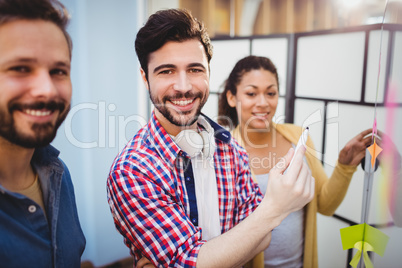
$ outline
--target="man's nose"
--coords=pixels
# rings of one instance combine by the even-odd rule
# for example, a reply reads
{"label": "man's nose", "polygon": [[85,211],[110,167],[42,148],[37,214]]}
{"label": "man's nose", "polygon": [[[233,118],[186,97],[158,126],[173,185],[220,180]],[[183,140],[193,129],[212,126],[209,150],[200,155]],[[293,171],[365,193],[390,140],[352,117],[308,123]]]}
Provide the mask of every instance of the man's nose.
{"label": "man's nose", "polygon": [[43,70],[36,73],[31,85],[30,92],[34,97],[42,97],[47,99],[55,97],[58,93],[56,86],[54,82],[50,73],[46,70]]}
{"label": "man's nose", "polygon": [[184,91],[186,92],[192,89],[192,85],[187,73],[185,72],[181,72],[176,76],[176,80],[173,86],[173,89],[177,91]]}

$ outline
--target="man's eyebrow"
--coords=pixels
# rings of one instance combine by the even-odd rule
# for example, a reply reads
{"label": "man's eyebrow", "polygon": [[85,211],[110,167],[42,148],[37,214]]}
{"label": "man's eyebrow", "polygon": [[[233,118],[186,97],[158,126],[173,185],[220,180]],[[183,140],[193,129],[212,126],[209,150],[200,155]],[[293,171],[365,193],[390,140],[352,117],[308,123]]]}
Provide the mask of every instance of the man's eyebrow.
{"label": "man's eyebrow", "polygon": [[28,58],[13,58],[15,59],[11,59],[5,62],[13,64],[14,63],[36,63],[37,61],[36,59]]}
{"label": "man's eyebrow", "polygon": [[70,62],[66,61],[59,61],[57,62],[56,62],[55,66],[60,67],[65,67],[70,69],[71,65]]}
{"label": "man's eyebrow", "polygon": [[169,68],[176,68],[176,66],[172,64],[163,64],[161,65],[160,65],[155,68],[154,67],[153,73],[155,73],[162,69]]}
{"label": "man's eyebrow", "polygon": [[203,64],[199,63],[192,63],[187,66],[189,67],[200,67],[205,70],[206,70],[206,68]]}
{"label": "man's eyebrow", "polygon": [[[38,61],[37,59],[31,58],[16,58],[18,59],[13,59],[7,62],[7,63],[12,64],[16,64],[33,63],[37,63]],[[53,65],[60,67],[65,67],[70,68],[71,65],[69,61],[65,61],[61,60],[59,61],[58,61]]]}

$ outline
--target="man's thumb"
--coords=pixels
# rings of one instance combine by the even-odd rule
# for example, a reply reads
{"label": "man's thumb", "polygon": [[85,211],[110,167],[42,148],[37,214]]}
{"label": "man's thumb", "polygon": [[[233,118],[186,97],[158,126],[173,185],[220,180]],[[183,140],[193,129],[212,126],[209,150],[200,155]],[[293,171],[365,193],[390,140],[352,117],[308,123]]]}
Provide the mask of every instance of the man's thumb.
{"label": "man's thumb", "polygon": [[286,170],[289,165],[294,154],[295,153],[293,148],[290,148],[286,155],[283,157],[281,159],[278,163],[274,166],[273,171],[278,173],[281,174]]}

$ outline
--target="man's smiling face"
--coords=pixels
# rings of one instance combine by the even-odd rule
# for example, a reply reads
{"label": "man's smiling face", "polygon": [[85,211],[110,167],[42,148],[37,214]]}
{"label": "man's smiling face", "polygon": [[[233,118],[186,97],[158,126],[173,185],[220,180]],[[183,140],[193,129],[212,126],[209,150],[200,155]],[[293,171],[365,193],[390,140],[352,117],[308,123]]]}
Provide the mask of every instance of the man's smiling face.
{"label": "man's smiling face", "polygon": [[209,91],[209,74],[208,61],[203,47],[200,41],[196,39],[192,39],[181,42],[170,41],[156,51],[150,54],[148,66],[149,73],[147,81],[144,72],[142,71],[143,78],[150,93],[151,99],[156,109],[155,113],[159,121],[169,134],[176,135],[182,127],[192,127],[200,114],[202,108],[208,99]]}
{"label": "man's smiling face", "polygon": [[32,148],[44,146],[48,144],[54,139],[57,129],[63,121],[69,111],[72,91],[70,75],[70,55],[67,41],[62,31],[54,23],[40,20],[16,20],[0,25],[0,138],[23,147]]}

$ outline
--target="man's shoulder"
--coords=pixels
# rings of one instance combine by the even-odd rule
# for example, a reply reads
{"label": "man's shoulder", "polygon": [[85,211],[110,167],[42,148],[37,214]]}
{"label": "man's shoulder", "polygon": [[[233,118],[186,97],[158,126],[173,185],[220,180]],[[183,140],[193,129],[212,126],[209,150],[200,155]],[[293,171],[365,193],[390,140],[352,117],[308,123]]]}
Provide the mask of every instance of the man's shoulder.
{"label": "man's shoulder", "polygon": [[153,151],[153,147],[154,147],[150,140],[151,137],[149,131],[144,127],[143,127],[129,140],[125,146],[120,152],[118,156],[120,158],[128,158],[133,155],[140,155],[142,156],[150,154],[152,155]]}
{"label": "man's shoulder", "polygon": [[114,181],[118,184],[125,184],[132,181],[135,177],[137,182],[145,183],[147,181],[158,184],[162,181],[165,182],[170,180],[173,184],[174,178],[173,173],[175,163],[169,158],[161,153],[160,149],[153,138],[150,132],[145,129],[141,129],[128,143],[116,157],[110,169],[108,179],[108,183]]}
{"label": "man's shoulder", "polygon": [[152,136],[146,127],[144,127],[139,130],[120,152],[117,156],[112,166],[112,170],[120,169],[122,168],[124,169],[129,166],[131,170],[132,169],[142,169],[142,168],[150,165],[154,166],[161,162],[162,158],[158,152],[153,141]]}
{"label": "man's shoulder", "polygon": [[217,148],[216,154],[218,158],[216,159],[222,163],[231,163],[235,168],[242,166],[246,163],[248,163],[248,155],[245,149],[241,146],[239,144],[232,136],[229,141],[230,142],[222,142],[217,140],[216,142]]}
{"label": "man's shoulder", "polygon": [[240,154],[247,154],[246,150],[244,149],[234,137],[232,137],[231,140],[230,144],[231,148],[234,148],[232,149]]}

